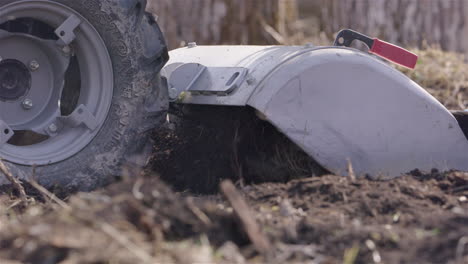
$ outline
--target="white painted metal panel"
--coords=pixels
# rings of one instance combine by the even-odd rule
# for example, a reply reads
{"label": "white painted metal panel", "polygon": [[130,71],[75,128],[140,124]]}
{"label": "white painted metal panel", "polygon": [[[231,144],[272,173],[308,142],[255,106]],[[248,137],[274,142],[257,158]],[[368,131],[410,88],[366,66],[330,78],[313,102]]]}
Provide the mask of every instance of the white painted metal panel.
{"label": "white painted metal panel", "polygon": [[453,115],[442,105],[422,88],[402,74],[384,63],[370,56],[357,51],[338,49],[321,49],[308,53],[289,61],[278,68],[258,87],[248,103],[265,115],[268,120],[326,168],[335,173],[346,174],[347,160],[352,162],[355,172],[360,175],[368,174],[372,176],[398,176],[414,169],[429,170],[435,168],[441,170],[457,169],[468,171],[468,142]]}
{"label": "white painted metal panel", "polygon": [[[226,105],[241,106],[245,106],[248,99],[259,83],[262,80],[278,66],[282,64],[285,60],[298,56],[313,49],[311,46],[292,46],[288,47],[276,46],[197,46],[192,48],[182,48],[174,50],[170,52],[170,60],[162,71],[162,75],[166,77],[170,80],[172,74],[180,65],[198,63],[208,68],[237,67],[241,67],[247,69],[248,73],[243,81],[236,91],[229,95],[223,96],[195,95],[185,94],[179,102],[189,104]],[[177,76],[175,78],[181,78]]]}
{"label": "white painted metal panel", "polygon": [[252,106],[260,112],[274,125],[328,170],[338,174],[346,174],[347,160],[351,160],[356,174],[363,175],[394,177],[414,169],[429,170],[435,168],[441,170],[455,169],[468,171],[468,142],[452,114],[434,98],[418,85],[396,70],[374,57],[353,49],[330,47],[272,47],[250,46],[203,46],[199,47],[179,49],[171,52],[171,59],[163,74],[170,79],[177,80],[177,75],[171,76],[180,65],[194,63],[218,70],[223,67],[241,67],[247,70],[246,80],[240,83],[239,87],[229,95],[187,95],[180,99],[179,103],[222,105]]}

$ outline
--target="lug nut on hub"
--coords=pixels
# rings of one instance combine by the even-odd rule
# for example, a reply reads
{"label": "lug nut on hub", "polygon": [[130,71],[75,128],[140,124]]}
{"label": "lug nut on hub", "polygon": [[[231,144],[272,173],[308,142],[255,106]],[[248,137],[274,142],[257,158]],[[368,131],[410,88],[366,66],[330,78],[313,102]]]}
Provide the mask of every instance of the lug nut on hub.
{"label": "lug nut on hub", "polygon": [[52,123],[53,124],[50,124],[48,128],[51,133],[56,133],[58,130],[58,128],[56,124]]}
{"label": "lug nut on hub", "polygon": [[22,103],[22,107],[27,110],[29,110],[33,107],[33,103],[31,99],[25,99]]}
{"label": "lug nut on hub", "polygon": [[32,60],[29,65],[29,67],[31,71],[35,71],[39,69],[40,65],[36,60]]}

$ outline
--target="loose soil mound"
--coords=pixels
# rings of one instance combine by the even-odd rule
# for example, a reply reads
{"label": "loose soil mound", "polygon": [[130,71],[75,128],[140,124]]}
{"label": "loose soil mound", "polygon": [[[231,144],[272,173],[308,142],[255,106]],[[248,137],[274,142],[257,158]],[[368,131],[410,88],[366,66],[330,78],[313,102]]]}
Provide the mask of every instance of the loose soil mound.
{"label": "loose soil mound", "polygon": [[153,138],[155,142],[151,167],[152,171],[158,172],[163,180],[170,183],[178,191],[189,191],[193,193],[206,194],[218,193],[219,182],[225,178],[243,184],[249,184],[265,182],[285,182],[297,178],[326,174],[325,170],[269,123],[258,118],[254,109],[243,107],[196,106],[186,105],[172,110],[170,129],[161,129],[154,132]]}

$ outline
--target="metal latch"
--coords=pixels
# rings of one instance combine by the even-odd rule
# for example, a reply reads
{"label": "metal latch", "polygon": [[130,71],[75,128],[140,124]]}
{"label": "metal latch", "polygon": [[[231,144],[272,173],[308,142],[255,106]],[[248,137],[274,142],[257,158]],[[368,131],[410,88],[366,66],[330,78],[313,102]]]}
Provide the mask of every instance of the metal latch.
{"label": "metal latch", "polygon": [[379,56],[402,66],[412,69],[414,69],[418,60],[418,56],[415,54],[407,50],[395,45],[381,40],[376,38],[371,38],[365,35],[355,31],[348,29],[346,29],[339,32],[334,43],[335,46],[344,46],[349,47],[354,40],[359,40],[366,44],[370,48],[369,52]]}
{"label": "metal latch", "polygon": [[248,71],[248,69],[241,67],[209,67],[196,63],[187,63],[179,66],[170,74],[169,81],[170,99],[173,100],[177,99],[182,92],[188,92],[194,95],[215,95],[226,96],[233,92],[245,81]]}

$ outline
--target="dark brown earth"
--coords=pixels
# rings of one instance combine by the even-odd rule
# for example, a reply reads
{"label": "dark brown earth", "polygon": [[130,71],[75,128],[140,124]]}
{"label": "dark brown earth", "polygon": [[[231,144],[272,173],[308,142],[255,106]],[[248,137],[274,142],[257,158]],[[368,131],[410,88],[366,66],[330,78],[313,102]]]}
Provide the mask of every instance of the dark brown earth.
{"label": "dark brown earth", "polygon": [[218,192],[220,180],[228,179],[241,184],[248,184],[264,182],[286,182],[295,178],[326,174],[326,171],[270,124],[257,118],[254,110],[242,107],[194,106],[185,106],[172,110],[170,129],[161,129],[154,132],[153,138],[155,142],[151,165],[152,171],[158,172],[163,180],[170,183],[178,191],[188,191],[199,194],[210,194]]}
{"label": "dark brown earth", "polygon": [[193,262],[223,262],[228,263],[245,261],[274,263],[315,261],[319,263],[466,263],[468,256],[466,237],[468,237],[468,173],[453,172],[445,173],[434,172],[426,174],[415,172],[411,175],[389,181],[374,181],[366,179],[353,179],[330,175],[293,180],[286,183],[266,183],[239,188],[267,238],[273,245],[269,253],[258,254],[235,215],[231,206],[221,195],[195,196],[185,193],[176,194],[156,177],[147,175],[136,180],[126,180],[94,193],[75,195],[67,199],[67,206],[63,208],[47,199],[45,203],[32,202],[27,206],[17,204],[14,195],[2,195],[0,202],[0,260],[14,260],[29,263],[92,263]]}

